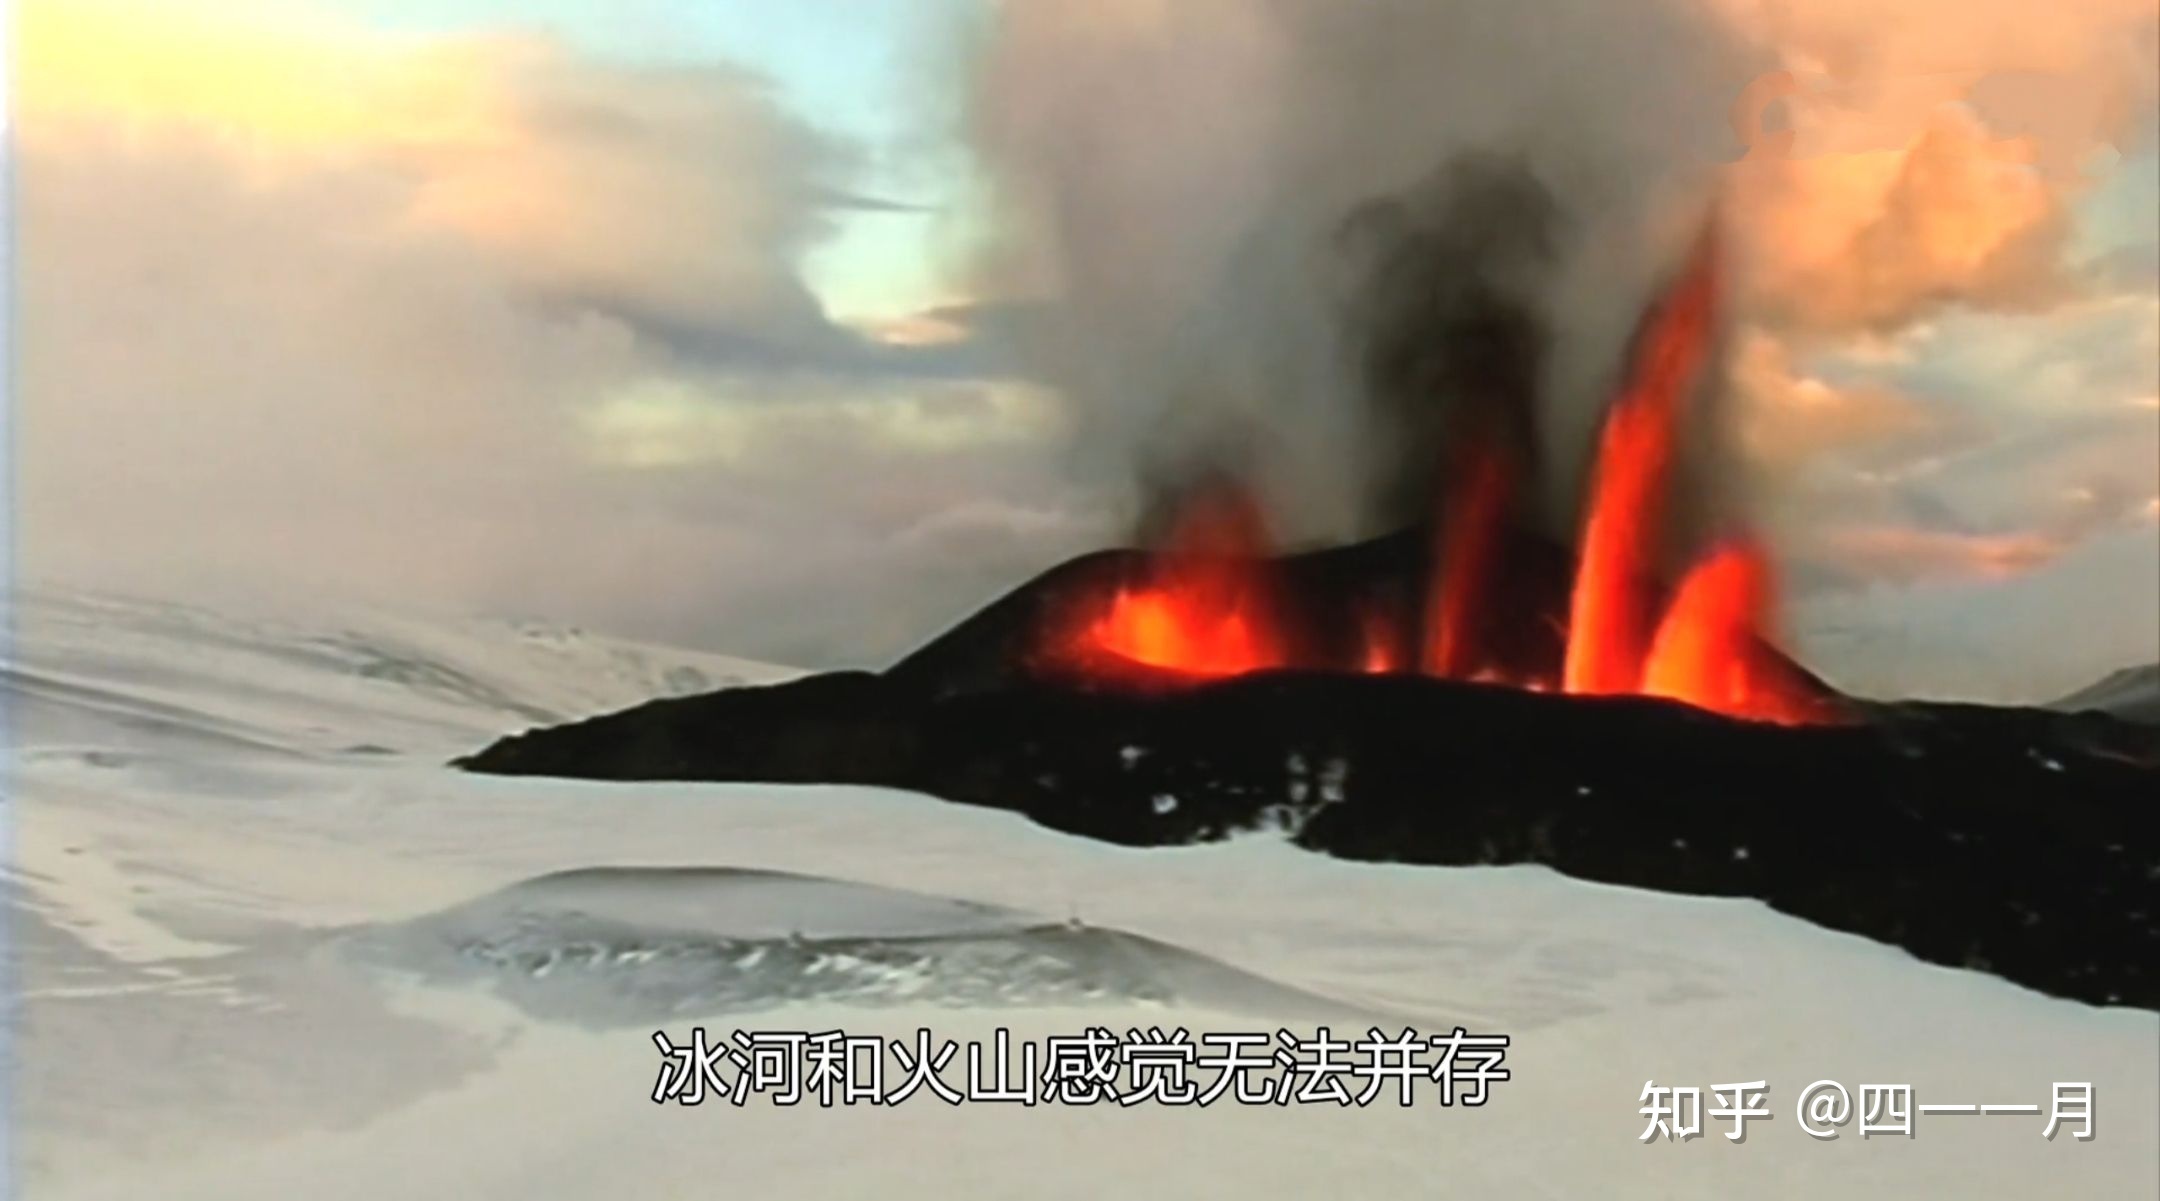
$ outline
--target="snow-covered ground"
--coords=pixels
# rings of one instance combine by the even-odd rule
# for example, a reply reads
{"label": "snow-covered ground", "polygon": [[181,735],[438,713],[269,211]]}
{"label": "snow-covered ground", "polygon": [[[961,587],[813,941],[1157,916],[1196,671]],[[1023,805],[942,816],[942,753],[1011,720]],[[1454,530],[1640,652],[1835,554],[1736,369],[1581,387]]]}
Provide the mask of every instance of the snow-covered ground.
{"label": "snow-covered ground", "polygon": [[[1586,885],[1537,869],[1434,870],[1337,863],[1260,836],[1202,849],[1134,851],[1086,843],[998,813],[870,789],[607,784],[465,777],[442,762],[503,732],[656,696],[785,674],[770,667],[537,627],[400,620],[377,614],[271,618],[49,592],[17,600],[12,765],[13,1156],[19,1195],[45,1197],[357,1198],[825,1196],[2122,1197],[2160,1193],[2160,1016],[2065,1003],[1780,917],[1761,906]],[[921,1094],[898,1106],[654,1105],[658,1031],[788,1030],[984,1041],[1000,1026],[1033,1040],[1092,1027],[1361,1033],[1372,1024],[1511,1035],[1505,1080],[1484,1107],[1372,1106],[950,1105]],[[1917,1104],[2049,1104],[2054,1081],[2095,1084],[2096,1138],[2043,1140],[2035,1115],[1922,1113],[1911,1138],[1812,1138],[1800,1128],[1800,1090],[1815,1080],[1912,1084]],[[1736,1145],[1717,1123],[1686,1143],[1640,1142],[1644,1082],[1701,1086],[1759,1079],[1773,1116]]]}

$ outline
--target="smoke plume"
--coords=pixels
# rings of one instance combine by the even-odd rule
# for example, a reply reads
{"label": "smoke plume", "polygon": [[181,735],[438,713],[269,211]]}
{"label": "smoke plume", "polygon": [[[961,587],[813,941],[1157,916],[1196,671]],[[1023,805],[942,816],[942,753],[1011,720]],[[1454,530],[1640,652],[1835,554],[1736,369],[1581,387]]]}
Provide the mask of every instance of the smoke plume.
{"label": "smoke plume", "polygon": [[994,171],[1010,235],[989,257],[989,288],[1054,293],[1058,319],[1034,331],[1026,351],[1078,412],[1080,468],[1108,481],[1138,465],[1142,493],[1196,460],[1245,473],[1290,541],[1354,537],[1425,515],[1445,442],[1474,427],[1548,463],[1545,523],[1567,526],[1575,478],[1637,313],[1702,217],[1716,166],[1737,156],[1729,104],[1764,61],[1712,19],[1653,0],[1543,0],[1508,6],[1402,0],[1340,5],[1322,0],[1119,0],[1088,6],[1020,2],[1000,7],[981,62],[974,115],[976,142]]}

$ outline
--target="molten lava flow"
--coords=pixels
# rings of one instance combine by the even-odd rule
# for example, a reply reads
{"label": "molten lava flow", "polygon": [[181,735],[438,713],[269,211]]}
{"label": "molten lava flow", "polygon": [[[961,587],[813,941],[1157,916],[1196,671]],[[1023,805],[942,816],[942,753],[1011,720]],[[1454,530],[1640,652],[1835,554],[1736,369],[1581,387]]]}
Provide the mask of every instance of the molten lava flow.
{"label": "molten lava flow", "polygon": [[1401,634],[1386,611],[1375,606],[1369,606],[1364,613],[1362,624],[1360,667],[1366,674],[1388,674],[1402,670],[1404,663]]}
{"label": "molten lava flow", "polygon": [[1472,441],[1453,475],[1439,524],[1441,534],[1436,556],[1439,565],[1427,603],[1424,672],[1445,678],[1466,679],[1477,666],[1482,625],[1488,616],[1494,573],[1514,491],[1514,472],[1509,458],[1496,447],[1480,440]]}
{"label": "molten lava flow", "polygon": [[1662,530],[1665,496],[1684,401],[1705,360],[1714,325],[1717,299],[1715,239],[1706,229],[1681,278],[1652,315],[1639,344],[1629,380],[1607,414],[1591,479],[1571,605],[1562,688],[1571,693],[1631,693],[1638,690],[1649,628],[1645,607],[1652,588],[1654,562]]}
{"label": "molten lava flow", "polygon": [[1714,549],[1690,570],[1675,592],[1652,641],[1643,672],[1642,691],[1733,716],[1791,724],[1806,724],[1824,717],[1816,698],[1766,665],[1758,632],[1769,625],[1775,592],[1767,557],[1753,541],[1736,539]]}
{"label": "molten lava flow", "polygon": [[1265,566],[1268,539],[1256,505],[1242,492],[1218,488],[1188,505],[1152,564],[1147,584],[1120,588],[1107,610],[1088,627],[1085,640],[1094,648],[1141,663],[1203,676],[1231,675],[1281,665],[1285,660],[1283,640],[1274,623]]}
{"label": "molten lava flow", "polygon": [[1109,611],[1093,628],[1093,639],[1101,648],[1145,664],[1209,676],[1237,674],[1274,665],[1278,658],[1263,642],[1255,622],[1238,608],[1225,612],[1195,600],[1176,584],[1137,590],[1120,590]]}

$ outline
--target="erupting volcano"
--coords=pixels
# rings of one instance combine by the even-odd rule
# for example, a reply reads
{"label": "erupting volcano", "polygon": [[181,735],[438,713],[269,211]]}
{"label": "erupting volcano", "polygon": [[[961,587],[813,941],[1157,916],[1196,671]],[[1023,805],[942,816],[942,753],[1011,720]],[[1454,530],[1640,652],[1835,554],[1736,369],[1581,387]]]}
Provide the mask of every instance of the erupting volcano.
{"label": "erupting volcano", "polygon": [[1643,317],[1597,434],[1569,540],[1542,533],[1535,411],[1537,320],[1497,274],[1454,285],[1491,239],[1465,238],[1388,260],[1448,268],[1388,277],[1366,364],[1367,398],[1416,407],[1382,502],[1391,534],[1344,545],[1280,554],[1253,495],[1220,479],[1185,496],[1151,548],[1102,550],[1060,563],[978,609],[882,671],[838,671],[678,698],[505,738],[460,762],[471,771],[616,779],[864,783],[1013,811],[1058,830],[1128,846],[1188,845],[1261,829],[1341,858],[1444,865],[1536,863],[1585,879],[1686,893],[1748,896],[1834,929],[1866,933],[1938,963],[1991,971],[2063,997],[2160,1009],[2160,872],[2140,850],[2160,845],[2160,731],[2105,714],[1848,698],[1774,647],[1777,589],[1768,552],[1744,530],[1693,507],[1681,443],[1710,362],[1719,316],[1717,245],[1707,235]]}
{"label": "erupting volcano", "polygon": [[[1705,229],[1684,269],[1644,318],[1626,376],[1606,412],[1587,492],[1564,616],[1521,605],[1501,591],[1522,470],[1504,440],[1465,430],[1440,487],[1423,602],[1415,611],[1379,600],[1363,607],[1355,640],[1294,627],[1302,616],[1283,603],[1259,506],[1233,488],[1214,486],[1190,502],[1135,582],[1119,585],[1072,629],[1055,633],[1069,662],[1100,664],[1104,654],[1187,676],[1212,679],[1282,666],[1380,673],[1412,670],[1436,677],[1590,694],[1652,694],[1743,719],[1793,724],[1833,721],[1836,711],[1817,688],[1764,649],[1775,619],[1775,590],[1767,553],[1746,535],[1733,535],[1699,556],[1668,595],[1656,573],[1668,536],[1668,497],[1687,400],[1700,385],[1718,322],[1719,276],[1715,233]],[[1565,652],[1554,673],[1523,672],[1487,653],[1498,622],[1561,621]],[[1310,647],[1346,647],[1350,653],[1312,653]]]}

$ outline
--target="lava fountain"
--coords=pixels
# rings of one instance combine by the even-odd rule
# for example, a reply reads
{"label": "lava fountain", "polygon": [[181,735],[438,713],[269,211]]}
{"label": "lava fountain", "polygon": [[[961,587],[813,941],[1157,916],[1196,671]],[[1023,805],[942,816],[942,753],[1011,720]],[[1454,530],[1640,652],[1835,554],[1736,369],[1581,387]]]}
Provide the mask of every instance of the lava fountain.
{"label": "lava fountain", "polygon": [[[1678,275],[1645,314],[1626,372],[1601,425],[1568,589],[1555,615],[1505,595],[1522,466],[1504,441],[1474,427],[1460,437],[1440,495],[1423,599],[1412,614],[1369,599],[1355,610],[1359,630],[1350,639],[1315,637],[1282,600],[1265,523],[1250,496],[1220,485],[1190,501],[1138,579],[1116,588],[1067,639],[1068,661],[1100,663],[1102,654],[1192,677],[1213,678],[1285,666],[1364,672],[1418,671],[1426,675],[1592,695],[1653,695],[1744,719],[1795,725],[1837,720],[1834,706],[1764,641],[1775,623],[1776,590],[1768,555],[1752,538],[1729,536],[1695,560],[1668,593],[1657,574],[1686,403],[1703,376],[1719,321],[1719,264],[1715,231],[1707,226]],[[1489,663],[1488,644],[1512,620],[1565,622],[1564,651],[1550,678],[1498,671]],[[1327,657],[1294,649],[1352,645],[1356,653]]]}
{"label": "lava fountain", "polygon": [[1701,373],[1716,319],[1716,249],[1713,235],[1704,233],[1678,282],[1649,314],[1628,380],[1607,411],[1591,476],[1571,601],[1563,685],[1567,693],[1626,693],[1638,691],[1649,631],[1647,611],[1683,404]]}

